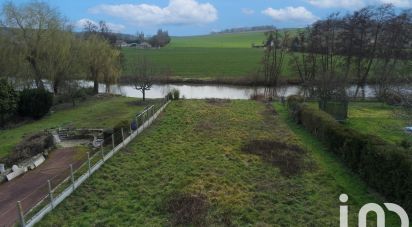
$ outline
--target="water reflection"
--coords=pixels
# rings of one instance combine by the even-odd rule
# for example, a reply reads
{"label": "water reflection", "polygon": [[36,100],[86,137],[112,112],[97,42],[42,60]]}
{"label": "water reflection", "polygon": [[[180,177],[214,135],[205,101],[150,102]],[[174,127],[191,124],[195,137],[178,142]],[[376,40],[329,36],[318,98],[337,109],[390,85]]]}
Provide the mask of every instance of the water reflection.
{"label": "water reflection", "polygon": [[[273,88],[275,87],[255,87],[241,86],[219,85],[185,85],[168,84],[164,85],[153,85],[151,89],[146,92],[146,98],[160,98],[165,96],[171,89],[178,89],[182,97],[189,99],[204,99],[208,98],[229,99],[250,99],[250,97],[259,95],[267,97],[279,97],[293,95],[297,94],[306,96],[307,97],[312,97],[314,91],[310,88],[303,88],[300,86],[284,86]],[[142,96],[141,92],[136,90],[132,85],[113,85],[111,88],[112,93],[119,94],[130,97],[136,97],[141,98]],[[371,86],[364,86],[362,93],[366,99],[375,97],[375,89]],[[349,95],[353,95],[356,90],[356,86],[352,86],[347,89]],[[105,85],[100,85],[100,92],[105,92]]]}

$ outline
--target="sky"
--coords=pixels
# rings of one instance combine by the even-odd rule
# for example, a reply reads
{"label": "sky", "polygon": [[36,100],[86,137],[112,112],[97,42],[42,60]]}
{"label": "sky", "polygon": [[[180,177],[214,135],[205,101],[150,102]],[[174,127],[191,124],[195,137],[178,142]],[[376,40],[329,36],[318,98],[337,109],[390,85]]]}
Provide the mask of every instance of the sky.
{"label": "sky", "polygon": [[[97,22],[101,20],[105,21],[113,31],[129,34],[135,34],[140,31],[152,36],[159,28],[168,30],[170,35],[179,36],[200,35],[229,28],[257,26],[262,25],[273,25],[280,28],[303,27],[325,17],[331,13],[338,11],[344,13],[350,12],[368,5],[376,5],[384,3],[392,3],[399,9],[412,8],[412,0],[293,0],[289,1],[283,0],[150,0],[75,0],[43,0],[59,10],[79,31],[86,21]],[[11,0],[17,5],[27,3],[31,0]],[[7,0],[0,0],[1,4]]]}

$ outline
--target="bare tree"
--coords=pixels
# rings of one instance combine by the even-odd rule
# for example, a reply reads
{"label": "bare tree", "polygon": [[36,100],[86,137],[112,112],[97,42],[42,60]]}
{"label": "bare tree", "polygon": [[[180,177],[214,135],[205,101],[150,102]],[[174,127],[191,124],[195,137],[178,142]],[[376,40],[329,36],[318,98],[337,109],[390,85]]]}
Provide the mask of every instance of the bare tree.
{"label": "bare tree", "polygon": [[299,33],[295,40],[295,52],[291,53],[291,57],[289,63],[298,75],[303,89],[308,96],[312,96],[314,93],[313,86],[316,79],[317,69],[317,61],[316,52],[314,49],[316,40],[312,34],[312,30],[308,27],[306,30]]}
{"label": "bare tree", "polygon": [[313,47],[312,51],[316,53],[315,58],[316,56],[317,65],[315,87],[318,98],[322,101],[335,100],[347,100],[345,89],[348,81],[346,79],[342,74],[340,61],[341,57],[338,53],[338,48],[339,44],[338,33],[341,29],[342,24],[338,13],[333,13],[325,20],[316,22],[312,27],[311,36],[311,42],[313,43]]}
{"label": "bare tree", "polygon": [[272,85],[277,85],[279,78],[283,72],[284,61],[286,53],[288,49],[287,46],[289,38],[289,34],[286,32],[281,33],[279,30],[275,29],[276,30],[266,32],[266,46],[263,59],[262,60],[263,70],[265,82]]}
{"label": "bare tree", "polygon": [[155,73],[155,71],[153,63],[146,57],[140,57],[131,65],[130,66],[130,70],[132,74],[129,79],[130,80],[129,82],[133,85],[135,89],[142,92],[143,100],[144,101],[145,101],[145,97],[146,91],[150,90],[153,84],[153,77]]}

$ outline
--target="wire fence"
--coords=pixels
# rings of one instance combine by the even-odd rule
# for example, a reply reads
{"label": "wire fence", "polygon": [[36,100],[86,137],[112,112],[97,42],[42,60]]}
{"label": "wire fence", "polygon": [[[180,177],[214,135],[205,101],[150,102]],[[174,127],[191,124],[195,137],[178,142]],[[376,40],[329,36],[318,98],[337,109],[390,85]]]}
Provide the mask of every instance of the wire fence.
{"label": "wire fence", "polygon": [[[11,208],[0,215],[0,219],[5,226],[12,226],[19,223],[22,226],[32,226],[38,222],[48,213],[52,210],[67,197],[110,158],[131,141],[146,128],[152,124],[152,123],[168,104],[169,102],[166,96],[162,101],[154,105],[145,108],[145,110],[135,116],[130,123],[128,127],[121,127],[120,129],[114,130],[112,134],[103,138],[102,145],[98,148],[86,153],[88,156],[63,168],[57,168],[48,170],[56,174],[52,174],[49,179],[36,188],[29,194],[19,201],[16,206]],[[16,213],[18,215],[16,224]]]}

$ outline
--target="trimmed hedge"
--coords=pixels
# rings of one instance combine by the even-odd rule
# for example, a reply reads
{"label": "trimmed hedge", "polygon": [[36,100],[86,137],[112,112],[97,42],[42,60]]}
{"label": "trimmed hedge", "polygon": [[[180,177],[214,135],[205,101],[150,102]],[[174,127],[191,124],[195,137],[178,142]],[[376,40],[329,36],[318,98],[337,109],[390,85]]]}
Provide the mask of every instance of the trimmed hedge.
{"label": "trimmed hedge", "polygon": [[334,118],[325,112],[308,106],[302,103],[297,103],[294,98],[289,105],[290,113],[297,122],[301,124],[311,133],[327,145],[328,149],[334,153],[342,159],[348,167],[361,176],[366,183],[384,196],[390,201],[399,204],[411,214],[412,212],[412,152],[400,146],[390,144],[383,140],[375,136],[361,133],[352,129],[346,127],[335,121]]}
{"label": "trimmed hedge", "polygon": [[18,113],[22,116],[32,117],[38,119],[42,117],[48,113],[53,104],[53,94],[49,92],[44,89],[24,89],[20,94],[18,105]]}

